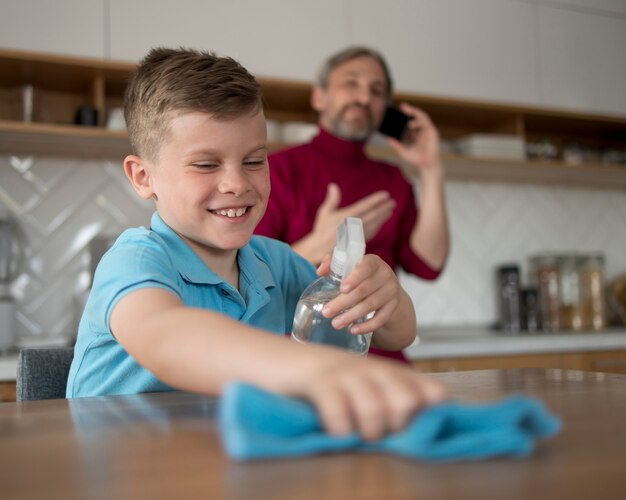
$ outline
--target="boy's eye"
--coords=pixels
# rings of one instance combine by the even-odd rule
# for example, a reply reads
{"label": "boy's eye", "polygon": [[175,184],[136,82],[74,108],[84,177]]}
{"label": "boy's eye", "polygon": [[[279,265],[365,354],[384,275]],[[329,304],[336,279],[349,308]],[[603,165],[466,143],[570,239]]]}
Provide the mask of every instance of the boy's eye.
{"label": "boy's eye", "polygon": [[261,167],[265,165],[266,162],[265,159],[255,159],[253,160],[248,160],[244,161],[244,165],[249,168]]}
{"label": "boy's eye", "polygon": [[218,164],[214,163],[202,162],[196,162],[198,163],[193,163],[193,166],[203,169],[213,169],[218,167]]}

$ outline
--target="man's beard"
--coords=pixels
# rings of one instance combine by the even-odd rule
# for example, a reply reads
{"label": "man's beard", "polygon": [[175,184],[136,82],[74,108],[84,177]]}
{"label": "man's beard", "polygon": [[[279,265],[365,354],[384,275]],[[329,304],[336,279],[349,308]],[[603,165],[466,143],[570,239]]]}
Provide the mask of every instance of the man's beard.
{"label": "man's beard", "polygon": [[[364,141],[368,139],[375,130],[370,110],[367,108],[355,104],[351,104],[344,107],[331,122],[332,128],[332,132],[336,135],[344,139],[352,141]],[[368,124],[362,128],[356,129],[344,120],[344,114],[352,107],[360,107],[366,111],[368,119]]]}

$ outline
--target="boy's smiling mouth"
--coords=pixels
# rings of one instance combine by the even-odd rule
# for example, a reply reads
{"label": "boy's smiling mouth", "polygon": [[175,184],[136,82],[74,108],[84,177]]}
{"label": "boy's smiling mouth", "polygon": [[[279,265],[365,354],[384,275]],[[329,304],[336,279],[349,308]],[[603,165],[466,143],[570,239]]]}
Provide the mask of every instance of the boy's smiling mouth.
{"label": "boy's smiling mouth", "polygon": [[239,207],[235,208],[226,208],[215,210],[210,210],[210,212],[216,215],[224,216],[229,218],[240,217],[244,215],[247,211],[249,207]]}

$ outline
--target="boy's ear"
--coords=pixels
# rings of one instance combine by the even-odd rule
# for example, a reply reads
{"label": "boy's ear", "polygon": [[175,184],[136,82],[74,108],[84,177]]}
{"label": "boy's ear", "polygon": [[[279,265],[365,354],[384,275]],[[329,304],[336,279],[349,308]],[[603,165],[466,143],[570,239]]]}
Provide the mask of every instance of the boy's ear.
{"label": "boy's ear", "polygon": [[326,94],[324,89],[317,85],[314,85],[312,89],[310,101],[311,101],[311,107],[319,113],[323,111],[325,107],[326,103]]}
{"label": "boy's ear", "polygon": [[128,155],[124,161],[124,170],[127,177],[131,183],[134,189],[141,198],[146,199],[151,199],[154,195],[151,173],[145,160],[138,156],[134,155]]}

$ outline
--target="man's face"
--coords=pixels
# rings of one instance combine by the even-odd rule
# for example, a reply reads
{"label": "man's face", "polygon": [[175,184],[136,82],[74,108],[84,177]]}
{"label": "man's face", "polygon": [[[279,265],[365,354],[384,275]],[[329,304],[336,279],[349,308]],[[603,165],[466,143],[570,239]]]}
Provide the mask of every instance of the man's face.
{"label": "man's face", "polygon": [[266,141],[266,124],[263,112],[227,120],[216,120],[208,114],[198,112],[182,114],[171,120],[166,140],[160,150],[158,161],[151,166],[151,187],[158,211],[165,222],[185,240],[206,262],[235,252],[249,242],[254,229],[264,214],[270,191],[270,185]]}
{"label": "man's face", "polygon": [[312,104],[314,109],[318,111],[320,124],[326,129],[338,136],[348,140],[365,140],[377,129],[382,120],[388,100],[388,85],[383,69],[376,60],[368,56],[362,56],[343,63],[331,72],[326,88],[315,87],[312,96]]}

